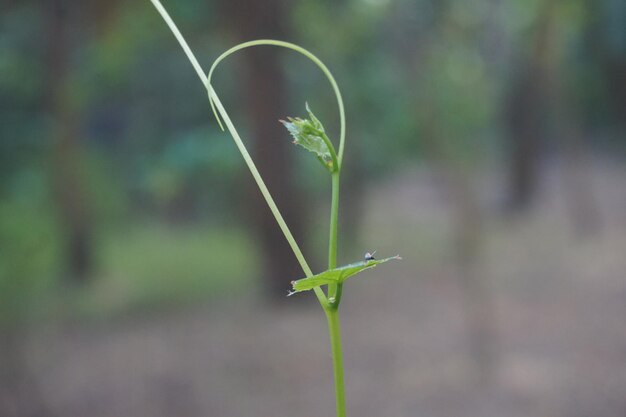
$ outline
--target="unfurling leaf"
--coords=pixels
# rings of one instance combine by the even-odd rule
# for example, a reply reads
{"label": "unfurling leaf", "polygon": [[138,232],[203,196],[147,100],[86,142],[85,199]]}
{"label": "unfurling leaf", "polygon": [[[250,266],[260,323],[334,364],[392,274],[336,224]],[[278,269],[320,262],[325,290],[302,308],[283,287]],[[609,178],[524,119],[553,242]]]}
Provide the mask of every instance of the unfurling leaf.
{"label": "unfurling leaf", "polygon": [[306,108],[309,115],[309,119],[295,118],[288,117],[287,121],[279,120],[287,129],[294,139],[292,142],[303,147],[316,155],[319,161],[331,172],[335,169],[332,155],[335,151],[329,148],[329,141],[325,133],[323,126],[310,109],[307,102]]}
{"label": "unfurling leaf", "polygon": [[316,275],[291,282],[293,290],[288,295],[309,290],[322,285],[333,284],[341,284],[348,278],[362,271],[376,266],[394,259],[401,259],[399,255],[379,260],[371,259],[350,264],[333,269],[328,270]]}

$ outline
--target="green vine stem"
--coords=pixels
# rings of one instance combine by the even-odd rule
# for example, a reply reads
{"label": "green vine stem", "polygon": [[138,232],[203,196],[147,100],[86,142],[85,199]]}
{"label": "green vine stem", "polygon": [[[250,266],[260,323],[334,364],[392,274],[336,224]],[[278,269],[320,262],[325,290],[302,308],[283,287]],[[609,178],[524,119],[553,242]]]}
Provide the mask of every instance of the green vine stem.
{"label": "green vine stem", "polygon": [[345,395],[344,382],[343,359],[341,338],[340,331],[340,327],[339,314],[337,308],[325,309],[328,326],[331,346],[333,366],[333,374],[335,382],[336,412],[336,417],[345,417],[346,415]]}
{"label": "green vine stem", "polygon": [[[345,113],[343,101],[338,85],[331,72],[322,61],[309,51],[293,43],[269,39],[262,39],[242,43],[231,48],[221,54],[213,63],[209,71],[206,83],[209,93],[209,99],[216,119],[220,127],[224,130],[220,117],[221,111],[216,111],[215,100],[212,96],[216,95],[211,85],[212,76],[218,64],[230,55],[240,50],[256,46],[275,46],[290,49],[304,55],[320,68],[330,83],[336,97],[339,112],[340,124],[339,152],[337,156],[332,143],[325,134],[323,138],[328,145],[332,156],[336,162],[332,177],[332,190],[329,231],[328,260],[328,270],[337,267],[337,246],[340,176],[345,145]],[[340,299],[337,295],[337,285],[331,284],[328,289],[328,302],[334,306],[338,306]]]}
{"label": "green vine stem", "polygon": [[[313,274],[292,234],[274,201],[261,176],[229,116],[211,84],[211,78],[216,67],[223,59],[239,50],[255,46],[277,46],[293,50],[305,56],[318,66],[328,79],[336,96],[340,119],[339,153],[336,153],[329,139],[324,134],[324,140],[330,149],[334,164],[332,174],[332,190],[329,231],[328,270],[335,269],[337,262],[337,240],[340,175],[345,145],[345,113],[343,101],[337,83],[328,68],[313,54],[300,46],[282,41],[267,39],[258,40],[242,43],[226,51],[216,59],[207,76],[203,71],[198,61],[172,19],[162,5],[159,0],[150,0],[178,41],[207,91],[210,104],[220,127],[224,130],[223,122],[226,126],[268,205],[304,272],[307,277],[312,277]],[[337,417],[345,417],[345,403],[343,365],[338,308],[342,291],[342,284],[328,284],[328,297],[319,286],[313,289],[327,317],[333,360],[333,370],[335,382],[336,404]]]}

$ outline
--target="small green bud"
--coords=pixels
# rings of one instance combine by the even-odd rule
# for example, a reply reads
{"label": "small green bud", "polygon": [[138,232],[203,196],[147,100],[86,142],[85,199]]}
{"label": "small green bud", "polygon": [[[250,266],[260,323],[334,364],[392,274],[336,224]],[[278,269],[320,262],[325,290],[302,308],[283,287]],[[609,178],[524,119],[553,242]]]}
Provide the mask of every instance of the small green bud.
{"label": "small green bud", "polygon": [[334,151],[329,148],[324,128],[320,121],[311,111],[307,102],[306,108],[309,115],[309,119],[295,118],[288,117],[287,120],[279,120],[287,129],[294,139],[293,143],[303,147],[316,155],[319,161],[331,172],[335,169],[332,154]]}

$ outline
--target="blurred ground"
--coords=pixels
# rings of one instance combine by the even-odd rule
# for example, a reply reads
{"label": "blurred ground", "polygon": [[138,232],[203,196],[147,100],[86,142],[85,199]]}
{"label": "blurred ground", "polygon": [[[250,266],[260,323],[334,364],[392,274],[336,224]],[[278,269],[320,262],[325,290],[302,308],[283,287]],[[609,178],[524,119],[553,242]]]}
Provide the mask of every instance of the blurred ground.
{"label": "blurred ground", "polygon": [[[470,352],[462,282],[450,256],[450,207],[433,175],[427,169],[416,169],[382,183],[373,185],[367,201],[365,228],[360,239],[366,246],[353,251],[339,248],[344,261],[352,260],[375,248],[382,257],[400,252],[405,260],[367,272],[347,284],[342,310],[349,415],[362,417],[403,416],[481,417],[564,416],[623,417],[626,413],[626,210],[626,174],[619,164],[606,160],[595,162],[591,178],[602,221],[596,233],[577,237],[563,196],[558,166],[549,169],[539,203],[528,216],[505,218],[496,210],[498,172],[477,180],[486,219],[477,269],[494,296],[493,335],[489,365],[481,372]],[[329,416],[334,412],[331,364],[324,316],[308,294],[285,299],[282,306],[268,307],[250,292],[238,297],[232,294],[200,306],[134,315],[118,320],[64,320],[35,329],[29,337],[28,354],[41,394],[55,416],[218,416],[222,417]]]}

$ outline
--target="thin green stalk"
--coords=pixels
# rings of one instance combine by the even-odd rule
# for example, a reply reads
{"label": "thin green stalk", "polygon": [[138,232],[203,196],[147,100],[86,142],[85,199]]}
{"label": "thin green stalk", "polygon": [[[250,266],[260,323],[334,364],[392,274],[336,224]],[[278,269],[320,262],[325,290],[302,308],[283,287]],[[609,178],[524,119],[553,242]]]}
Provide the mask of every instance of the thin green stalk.
{"label": "thin green stalk", "polygon": [[[340,129],[339,150],[337,154],[328,137],[324,137],[333,159],[331,212],[330,217],[329,258],[329,269],[336,269],[339,190],[339,181],[345,143],[345,115],[343,102],[336,81],[326,66],[316,57],[308,51],[294,44],[275,40],[260,40],[248,42],[236,46],[223,53],[215,62],[206,76],[193,53],[175,24],[159,0],[150,0],[160,14],[180,44],[207,91],[210,103],[220,126],[223,130],[222,119],[225,124],[277,222],[307,277],[311,277],[313,274],[293,236],[278,209],[272,197],[229,116],[210,83],[212,74],[217,64],[226,57],[236,51],[248,47],[260,45],[271,45],[285,47],[296,51],[304,55],[314,62],[323,72],[330,82],[337,99],[340,118]],[[326,315],[328,322],[333,362],[333,374],[334,372],[337,417],[346,417],[342,350],[338,309],[342,291],[342,284],[337,285],[329,285],[328,294],[332,301],[330,303],[320,286],[313,289]]]}
{"label": "thin green stalk", "polygon": [[[212,97],[217,96],[211,86],[211,82],[215,69],[227,57],[240,50],[257,46],[275,46],[290,49],[303,55],[309,59],[319,67],[327,78],[335,94],[339,110],[340,126],[339,153],[337,154],[333,145],[327,135],[322,135],[323,140],[327,144],[333,161],[332,182],[332,192],[329,241],[329,269],[336,268],[337,250],[337,234],[339,194],[339,180],[342,164],[343,151],[345,144],[345,112],[342,97],[336,81],[325,64],[309,51],[297,45],[287,42],[269,39],[262,39],[241,43],[227,50],[215,59],[208,73],[206,84],[209,91],[209,100],[218,123],[223,130],[221,110],[216,108],[217,104]],[[328,292],[328,297],[323,300],[335,307],[339,304],[341,293],[337,291],[337,285],[329,285]],[[321,303],[322,299],[318,293],[321,289],[315,288]],[[275,217],[278,221],[279,212]],[[322,303],[323,308],[327,307]]]}
{"label": "thin green stalk", "polygon": [[328,269],[334,269],[337,265],[337,245],[338,223],[339,197],[340,171],[332,173],[332,193],[331,202],[330,223],[329,242],[328,265]]}
{"label": "thin green stalk", "polygon": [[339,315],[337,308],[333,308],[325,310],[328,324],[332,353],[333,363],[333,371],[335,383],[336,409],[336,417],[346,417],[346,412],[344,382],[343,362]]}
{"label": "thin green stalk", "polygon": [[333,167],[332,173],[334,173],[339,172],[341,167],[340,166],[338,162],[338,159],[335,151],[334,146],[328,137],[324,132],[321,136],[324,141],[328,147],[331,155]]}
{"label": "thin green stalk", "polygon": [[[337,265],[337,245],[338,223],[339,200],[340,169],[332,173],[332,195],[331,200],[330,223],[329,239],[328,260],[328,269],[334,269]],[[332,304],[338,305],[340,301],[340,292],[338,295],[337,285],[329,285],[328,292],[328,298]]]}
{"label": "thin green stalk", "polygon": [[168,26],[187,56],[188,59],[194,68],[200,79],[205,86],[207,83],[207,78],[198,61],[174,22],[171,18],[168,13],[162,5],[159,0],[150,0]]}
{"label": "thin green stalk", "polygon": [[[330,308],[325,309],[328,324],[331,347],[333,362],[333,371],[335,386],[336,408],[336,417],[346,417],[344,373],[343,366],[343,358],[338,307],[341,300],[342,290],[343,284],[332,284],[328,286],[328,299],[330,304]],[[330,220],[328,263],[328,269],[334,269],[337,265],[337,246],[338,224],[339,202],[339,190],[341,166],[339,166],[337,170],[332,173],[332,190]]]}
{"label": "thin green stalk", "polygon": [[[286,224],[248,152],[217,95],[210,84],[209,79],[203,71],[198,61],[172,19],[159,0],[150,0],[160,14],[178,41],[208,92],[210,102],[218,107],[219,113],[226,123],[230,133],[260,189],[277,222],[303,270],[306,276],[312,276],[313,274],[298,245]],[[316,288],[315,293],[321,305],[325,308],[328,304],[326,296],[321,288]]]}

